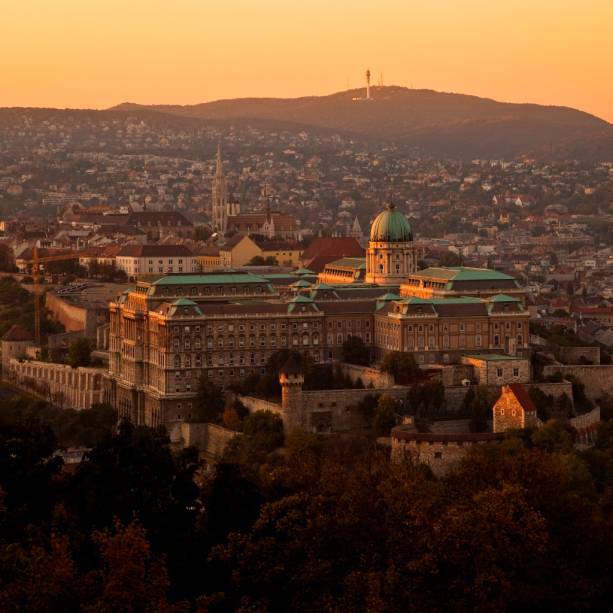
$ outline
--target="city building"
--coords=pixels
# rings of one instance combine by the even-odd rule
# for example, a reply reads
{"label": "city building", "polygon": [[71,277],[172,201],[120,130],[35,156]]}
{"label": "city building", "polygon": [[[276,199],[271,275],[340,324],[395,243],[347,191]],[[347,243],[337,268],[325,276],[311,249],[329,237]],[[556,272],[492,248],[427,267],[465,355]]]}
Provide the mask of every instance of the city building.
{"label": "city building", "polygon": [[25,357],[27,349],[34,345],[34,337],[29,331],[19,324],[15,324],[5,333],[1,340],[2,360],[2,369],[4,374],[8,372],[11,359]]}
{"label": "city building", "polygon": [[[376,256],[366,260],[365,275],[381,279],[384,283],[329,284],[309,281],[314,276],[310,270],[280,275],[258,275],[246,272],[165,275],[151,281],[139,280],[133,290],[125,292],[110,305],[110,376],[109,399],[123,415],[138,423],[157,425],[190,419],[199,379],[202,374],[223,387],[263,370],[269,358],[280,349],[289,348],[309,355],[316,363],[341,359],[343,343],[351,336],[362,338],[376,360],[389,351],[410,351],[421,364],[458,362],[467,353],[526,354],[528,350],[528,313],[519,299],[507,296],[423,299],[414,297],[402,298],[390,291],[390,281],[397,281],[401,269],[411,273],[413,252],[412,235],[405,224],[395,220],[399,212],[389,208],[385,213],[394,213],[389,234],[378,226],[368,247]],[[390,256],[382,271],[379,267],[379,255]],[[399,270],[395,266],[395,254],[401,255]]]}
{"label": "city building", "polygon": [[178,273],[191,273],[197,270],[197,260],[189,249],[184,245],[150,244],[143,245],[127,245],[120,250],[116,257],[116,267],[125,272],[130,278],[137,278],[144,275]]}
{"label": "city building", "polygon": [[413,242],[413,236],[410,224],[404,215],[395,209],[394,204],[389,204],[386,210],[379,214],[375,219],[371,227],[369,243],[366,256],[367,262],[366,282],[381,285],[399,285],[409,274],[414,272],[417,266],[415,246]]}
{"label": "city building", "polygon": [[48,400],[58,407],[82,410],[91,408],[93,404],[101,403],[103,399],[103,389],[102,380],[106,373],[105,369],[84,367],[73,368],[65,364],[13,358],[9,361],[8,372],[4,376],[8,381],[21,388],[38,395]]}

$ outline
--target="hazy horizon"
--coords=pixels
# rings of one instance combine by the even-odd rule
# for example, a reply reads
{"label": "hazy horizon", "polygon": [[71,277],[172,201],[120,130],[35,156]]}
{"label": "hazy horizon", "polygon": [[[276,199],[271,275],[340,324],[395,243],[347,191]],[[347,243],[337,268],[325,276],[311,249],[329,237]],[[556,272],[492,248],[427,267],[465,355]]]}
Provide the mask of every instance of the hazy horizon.
{"label": "hazy horizon", "polygon": [[[84,106],[80,107],[76,106],[55,107],[40,105],[23,105],[10,107],[0,106],[0,108],[29,108],[67,110],[110,110],[123,104],[133,104],[144,107],[155,106],[182,106],[186,107],[231,100],[267,99],[286,100],[296,100],[302,98],[331,96],[357,90],[366,89],[363,87],[357,87],[347,90],[341,90],[318,94],[306,94],[295,96],[258,96],[246,95],[233,98],[221,97],[190,103],[179,101],[164,102],[132,100],[124,99],[105,107]],[[559,104],[536,103],[530,100],[517,101],[503,100],[488,96],[477,96],[469,92],[433,90],[426,88],[408,88],[407,86],[390,83],[384,87],[395,87],[411,89],[418,91],[432,91],[437,93],[470,96],[475,96],[482,99],[489,99],[499,103],[508,104],[528,105],[535,104],[546,107],[552,107],[571,108],[577,111],[588,113],[613,125],[611,121],[606,118],[580,108]],[[371,86],[374,95],[378,86]]]}
{"label": "hazy horizon", "polygon": [[484,0],[424,2],[389,0],[372,3],[315,0],[307,5],[276,0],[263,0],[259,3],[237,0],[217,4],[188,0],[171,3],[110,0],[77,1],[9,0],[3,10],[3,32],[0,38],[0,67],[3,77],[0,106],[20,106],[104,109],[126,101],[142,104],[194,104],[216,100],[250,97],[294,97],[323,95],[363,86],[366,67],[372,71],[372,82],[388,84],[492,98],[499,101],[573,107],[613,122],[613,36],[613,4],[602,0],[560,1],[491,3]]}

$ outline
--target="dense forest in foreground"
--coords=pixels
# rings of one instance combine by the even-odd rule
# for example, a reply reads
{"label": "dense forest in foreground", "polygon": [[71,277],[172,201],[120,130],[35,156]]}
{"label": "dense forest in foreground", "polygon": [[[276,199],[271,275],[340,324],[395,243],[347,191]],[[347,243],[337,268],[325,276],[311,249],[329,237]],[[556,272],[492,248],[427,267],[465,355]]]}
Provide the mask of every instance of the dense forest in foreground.
{"label": "dense forest in foreground", "polygon": [[284,437],[279,420],[270,413],[256,413],[244,419],[243,434],[235,438],[215,472],[204,471],[193,448],[173,455],[165,432],[123,424],[117,433],[98,419],[94,446],[80,465],[64,465],[55,452],[59,445],[53,428],[22,398],[0,401],[0,610],[10,612],[131,611],[268,612],[306,611],[605,611],[611,603],[610,559],[613,548],[613,421],[602,425],[595,449],[577,452],[565,427],[551,421],[540,430],[511,433],[502,445],[473,448],[457,471],[440,480],[424,466],[390,465],[387,452],[367,438],[320,437],[299,432]]}

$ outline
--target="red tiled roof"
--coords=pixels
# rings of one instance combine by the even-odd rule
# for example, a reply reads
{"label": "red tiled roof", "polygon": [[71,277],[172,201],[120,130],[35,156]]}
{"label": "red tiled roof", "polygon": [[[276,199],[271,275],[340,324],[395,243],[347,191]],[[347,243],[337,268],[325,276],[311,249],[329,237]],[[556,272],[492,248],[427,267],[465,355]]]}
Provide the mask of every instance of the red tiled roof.
{"label": "red tiled roof", "polygon": [[193,256],[192,252],[184,245],[173,245],[153,244],[151,245],[125,245],[117,255],[121,257],[178,257],[182,256],[189,257]]}
{"label": "red tiled roof", "polygon": [[33,340],[33,335],[29,331],[19,324],[15,324],[8,330],[2,338],[3,341],[11,341],[15,342],[22,341],[29,341]]}
{"label": "red tiled roof", "polygon": [[508,385],[509,388],[515,396],[518,401],[522,407],[526,412],[536,412],[537,410],[531,398],[525,388],[521,384],[517,383],[513,383]]}
{"label": "red tiled roof", "polygon": [[296,230],[296,222],[293,216],[284,213],[276,212],[270,212],[270,214],[264,212],[260,213],[242,213],[228,218],[228,228],[241,229],[253,229],[253,226],[263,226],[266,222],[269,214],[272,219],[274,225],[275,231],[292,231]]}
{"label": "red tiled roof", "polygon": [[345,257],[364,257],[364,250],[356,239],[352,237],[315,237],[305,250],[302,257],[303,262],[318,257],[324,256],[326,257],[333,256],[333,259],[329,259],[328,262]]}

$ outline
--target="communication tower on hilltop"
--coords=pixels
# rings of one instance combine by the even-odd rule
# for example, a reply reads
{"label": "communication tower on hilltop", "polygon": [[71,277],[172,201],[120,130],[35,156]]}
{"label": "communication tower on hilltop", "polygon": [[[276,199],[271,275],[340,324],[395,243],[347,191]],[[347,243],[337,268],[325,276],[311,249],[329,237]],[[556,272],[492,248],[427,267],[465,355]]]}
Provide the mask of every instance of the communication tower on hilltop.
{"label": "communication tower on hilltop", "polygon": [[370,80],[371,74],[369,69],[367,69],[366,74],[366,99],[370,101]]}

